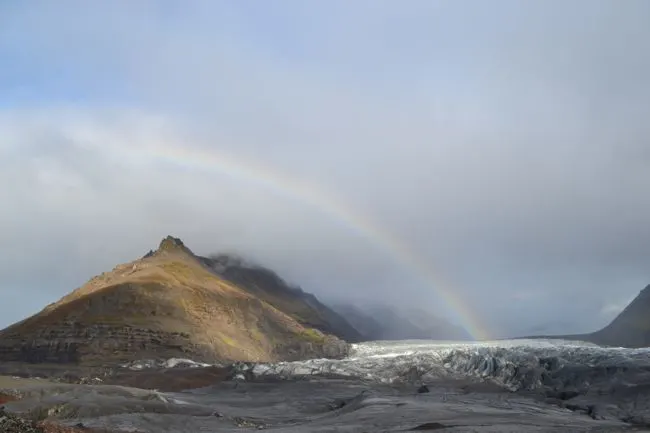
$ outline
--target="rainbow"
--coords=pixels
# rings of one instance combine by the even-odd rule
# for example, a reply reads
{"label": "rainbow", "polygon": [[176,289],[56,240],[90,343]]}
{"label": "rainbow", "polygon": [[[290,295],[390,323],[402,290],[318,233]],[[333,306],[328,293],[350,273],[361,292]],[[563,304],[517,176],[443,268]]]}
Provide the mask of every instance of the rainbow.
{"label": "rainbow", "polygon": [[402,241],[364,215],[356,212],[348,205],[325,191],[300,179],[293,178],[285,174],[251,161],[243,161],[224,152],[199,148],[184,148],[158,141],[155,145],[131,147],[125,152],[138,154],[146,160],[156,159],[168,163],[193,169],[203,169],[258,183],[315,208],[332,218],[358,232],[402,265],[417,275],[441,297],[458,323],[476,340],[489,340],[487,328],[479,322],[476,315],[465,304],[461,298],[450,285],[446,284],[440,276]]}

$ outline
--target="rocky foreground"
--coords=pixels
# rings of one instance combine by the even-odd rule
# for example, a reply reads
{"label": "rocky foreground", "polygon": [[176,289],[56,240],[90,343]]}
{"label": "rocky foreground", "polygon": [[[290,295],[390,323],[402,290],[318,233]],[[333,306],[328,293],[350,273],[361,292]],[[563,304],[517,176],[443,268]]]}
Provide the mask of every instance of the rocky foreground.
{"label": "rocky foreground", "polygon": [[[235,432],[264,430],[290,433],[433,431],[468,432],[603,432],[650,431],[615,419],[598,419],[576,411],[543,402],[529,396],[506,392],[497,386],[459,381],[443,381],[425,386],[369,384],[359,380],[310,378],[296,381],[226,381],[197,389],[180,392],[165,392],[113,385],[58,384],[44,381],[38,384],[28,380],[23,384],[13,382],[13,393],[20,399],[6,403],[7,408],[20,416],[3,414],[5,433],[48,432],[141,432],[160,433]],[[47,415],[48,422],[25,421]]]}
{"label": "rocky foreground", "polygon": [[67,426],[51,422],[38,422],[7,412],[4,407],[0,407],[0,432],[5,433],[79,433],[83,432],[90,433],[111,433],[107,430],[86,428],[82,423],[75,426]]}
{"label": "rocky foreground", "polygon": [[[264,364],[237,363],[229,366],[161,368],[150,363],[135,363],[119,369],[105,370],[74,369],[50,366],[1,365],[0,372],[16,371],[25,378],[0,376],[0,402],[6,409],[1,418],[0,432],[15,433],[37,432],[176,433],[265,431],[294,433],[442,431],[457,432],[601,432],[650,431],[650,378],[643,351],[614,350],[554,343],[543,346],[525,347],[514,341],[510,347],[426,344],[367,344],[359,346],[353,358],[337,361],[324,359],[294,363]],[[592,359],[598,361],[599,367],[589,365]],[[394,380],[382,383],[389,373]],[[36,379],[37,375],[47,375],[50,379]]]}

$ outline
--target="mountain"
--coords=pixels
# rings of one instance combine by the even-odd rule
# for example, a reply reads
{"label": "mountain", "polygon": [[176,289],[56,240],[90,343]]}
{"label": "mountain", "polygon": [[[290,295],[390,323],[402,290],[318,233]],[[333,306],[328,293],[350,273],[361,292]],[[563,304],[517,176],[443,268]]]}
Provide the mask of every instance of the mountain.
{"label": "mountain", "polygon": [[302,290],[288,286],[282,279],[269,270],[223,256],[209,258],[197,256],[178,239],[168,235],[160,244],[158,249],[137,260],[117,266],[110,272],[101,274],[36,314],[0,331],[0,361],[96,364],[110,364],[140,359],[181,357],[206,362],[259,361],[293,360],[317,357],[342,357],[348,352],[348,344],[342,339],[359,340],[360,334],[339,315]]}
{"label": "mountain", "polygon": [[372,314],[357,305],[346,303],[332,303],[331,308],[345,318],[361,335],[365,341],[381,340],[384,333],[384,325],[378,320],[374,318]]}
{"label": "mountain", "polygon": [[349,342],[359,342],[362,338],[361,334],[339,314],[321,302],[312,294],[305,292],[299,287],[290,286],[272,270],[249,262],[242,258],[233,255],[221,254],[206,258],[201,258],[204,264],[223,278],[235,285],[243,288],[251,294],[289,314],[304,325],[315,328],[325,333],[336,335]]}
{"label": "mountain", "polygon": [[528,328],[525,333],[532,336],[537,335],[546,335],[557,334],[562,332],[562,330],[576,328],[581,326],[581,322],[574,318],[570,318],[563,320],[554,320],[550,322],[546,322],[537,324]]}
{"label": "mountain", "polygon": [[432,314],[424,310],[416,308],[411,308],[404,311],[402,314],[407,317],[409,322],[413,324],[420,332],[424,339],[443,340],[457,340],[461,341],[468,340],[473,340],[473,338],[466,330],[459,326],[455,325],[440,317]]}
{"label": "mountain", "polygon": [[650,285],[647,285],[639,294],[610,324],[598,331],[591,333],[584,334],[556,335],[551,334],[520,337],[526,339],[561,339],[585,341],[604,346],[625,347],[631,348],[650,347]]}
{"label": "mountain", "polygon": [[332,308],[342,316],[367,340],[399,340],[416,339],[439,340],[470,340],[471,336],[461,328],[452,324],[445,320],[421,309],[413,308],[396,308],[383,305],[361,306],[345,303],[333,304]]}
{"label": "mountain", "polygon": [[639,294],[611,323],[601,330],[585,336],[587,340],[601,345],[631,347],[650,347],[650,285],[647,285]]}

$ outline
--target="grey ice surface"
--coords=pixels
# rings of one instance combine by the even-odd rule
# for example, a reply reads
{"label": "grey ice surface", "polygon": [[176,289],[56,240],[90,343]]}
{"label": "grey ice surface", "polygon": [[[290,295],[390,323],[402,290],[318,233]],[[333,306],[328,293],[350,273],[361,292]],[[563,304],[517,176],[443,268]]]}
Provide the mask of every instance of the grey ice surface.
{"label": "grey ice surface", "polygon": [[[349,359],[339,361],[325,360],[271,364],[242,364],[238,366],[245,381],[228,381],[206,388],[179,393],[161,393],[114,386],[60,385],[33,388],[23,401],[10,404],[8,409],[45,411],[67,423],[144,432],[194,433],[199,432],[236,432],[266,430],[276,432],[388,432],[411,431],[488,432],[596,432],[649,431],[650,419],[650,351],[599,347],[578,342],[521,340],[472,344],[429,342],[388,342],[359,344]],[[430,392],[418,393],[418,387],[425,382]]]}

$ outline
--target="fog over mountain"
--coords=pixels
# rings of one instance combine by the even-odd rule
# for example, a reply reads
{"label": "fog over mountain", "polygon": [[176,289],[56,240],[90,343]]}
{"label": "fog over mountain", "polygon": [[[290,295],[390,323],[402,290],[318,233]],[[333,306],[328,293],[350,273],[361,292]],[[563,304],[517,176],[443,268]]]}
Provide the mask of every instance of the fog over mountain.
{"label": "fog over mountain", "polygon": [[650,281],[650,122],[650,3],[644,0],[559,2],[375,1],[272,2],[91,2],[64,0],[56,2],[2,2],[0,13],[0,291],[12,301],[0,304],[0,328],[31,314],[105,270],[139,256],[162,237],[173,232],[201,255],[233,252],[270,268],[316,296],[417,307],[465,326],[466,318],[444,300],[454,298],[493,336],[589,332],[607,325]]}

